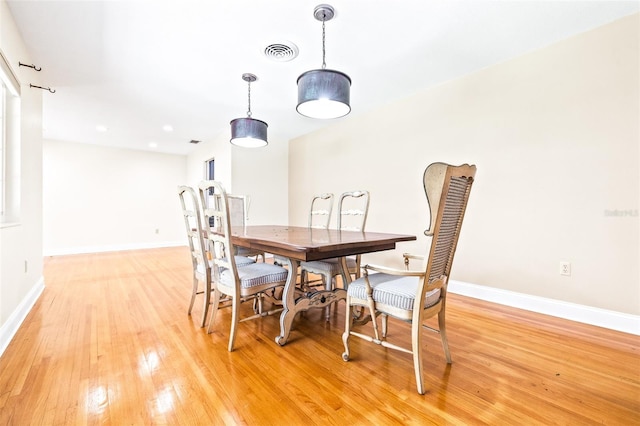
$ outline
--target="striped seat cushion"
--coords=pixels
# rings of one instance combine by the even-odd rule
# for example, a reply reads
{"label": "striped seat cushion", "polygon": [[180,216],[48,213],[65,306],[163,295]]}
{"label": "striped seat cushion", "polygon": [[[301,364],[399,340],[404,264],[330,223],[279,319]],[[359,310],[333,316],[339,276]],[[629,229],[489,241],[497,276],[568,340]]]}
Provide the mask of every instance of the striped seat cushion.
{"label": "striped seat cushion", "polygon": [[[333,275],[337,275],[341,273],[340,262],[339,258],[331,258],[318,261],[302,262],[301,265],[302,268],[319,273],[325,273]],[[349,270],[354,270],[356,267],[356,262],[355,258],[347,257],[347,265]]]}
{"label": "striped seat cushion", "polygon": [[236,265],[237,267],[241,267],[252,264],[257,262],[255,260],[248,257],[235,255],[235,259]]}
{"label": "striped seat cushion", "polygon": [[[373,289],[373,298],[375,302],[388,305],[405,310],[412,310],[420,278],[416,277],[398,276],[381,273],[369,274],[370,285]],[[352,297],[366,300],[367,296],[366,291],[365,278],[363,277],[352,282],[348,288],[348,294]],[[424,308],[428,307],[433,305],[438,302],[440,295],[440,289],[434,289],[426,294]]]}
{"label": "striped seat cushion", "polygon": [[[253,259],[247,257],[241,256],[235,256],[235,259],[237,267],[242,267],[251,264],[255,263],[257,262]],[[197,267],[197,272],[204,274],[204,267],[202,264],[198,264]],[[210,261],[209,267],[213,267]]]}
{"label": "striped seat cushion", "polygon": [[[250,264],[237,269],[242,288],[250,288],[266,284],[286,281],[289,271],[286,269],[272,264],[259,262]],[[233,285],[233,278],[230,269],[226,269],[222,271],[221,270],[220,279],[224,285]]]}

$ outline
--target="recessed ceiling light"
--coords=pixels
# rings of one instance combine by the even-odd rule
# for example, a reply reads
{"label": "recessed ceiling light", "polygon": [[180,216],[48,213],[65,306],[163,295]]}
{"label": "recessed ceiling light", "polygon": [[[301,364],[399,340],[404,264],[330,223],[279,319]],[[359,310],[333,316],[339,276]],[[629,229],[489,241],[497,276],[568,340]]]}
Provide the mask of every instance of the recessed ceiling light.
{"label": "recessed ceiling light", "polygon": [[106,132],[108,130],[106,126],[102,125],[97,125],[96,127],[96,131],[101,132]]}
{"label": "recessed ceiling light", "polygon": [[171,132],[173,131],[173,127],[172,126],[167,124],[168,125],[165,125],[161,128],[166,132]]}
{"label": "recessed ceiling light", "polygon": [[148,142],[148,147],[151,148],[157,148],[158,146],[159,145],[155,142],[150,142],[149,144]]}

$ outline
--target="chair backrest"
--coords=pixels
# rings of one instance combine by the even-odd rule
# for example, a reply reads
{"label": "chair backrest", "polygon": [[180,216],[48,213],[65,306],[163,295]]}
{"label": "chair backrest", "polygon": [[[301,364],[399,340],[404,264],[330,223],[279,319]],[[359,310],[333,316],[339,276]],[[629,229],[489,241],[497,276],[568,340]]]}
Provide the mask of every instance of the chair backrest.
{"label": "chair backrest", "polygon": [[360,190],[356,191],[346,192],[340,195],[338,203],[337,230],[365,231],[364,230],[368,213],[369,203],[369,192],[364,190]]}
{"label": "chair backrest", "polygon": [[424,186],[431,214],[430,227],[424,234],[433,236],[426,266],[426,274],[429,283],[439,279],[446,285],[448,281],[455,252],[471,188],[475,178],[476,166],[466,164],[459,166],[454,166],[442,163],[433,163],[427,167],[424,173]]}
{"label": "chair backrest", "polygon": [[240,226],[244,227],[248,218],[248,197],[244,195],[237,195],[227,194],[227,199],[231,224],[232,227],[236,226]]}
{"label": "chair backrest", "polygon": [[[227,255],[234,252],[231,242],[231,225],[229,209],[229,202],[225,190],[220,182],[208,180],[202,181],[199,185],[200,200],[203,206],[203,214],[205,223],[211,223],[215,225],[210,227],[205,227],[204,232],[208,246],[208,250],[211,256],[212,272],[212,278],[215,283],[219,281],[220,273],[225,269],[230,269],[235,277],[237,277],[237,269],[234,255]],[[210,193],[213,188],[213,197],[210,197],[214,202],[207,206],[205,201]]]}
{"label": "chair backrest", "polygon": [[324,193],[319,195],[315,195],[312,199],[309,215],[309,228],[328,229],[331,217],[331,213],[333,208],[334,196],[332,193]]}
{"label": "chair backrest", "polygon": [[182,213],[184,220],[189,246],[191,252],[194,271],[197,270],[197,265],[202,265],[202,271],[206,271],[208,266],[206,247],[206,243],[203,232],[203,221],[197,195],[194,189],[188,186],[178,186],[178,193],[182,209]]}

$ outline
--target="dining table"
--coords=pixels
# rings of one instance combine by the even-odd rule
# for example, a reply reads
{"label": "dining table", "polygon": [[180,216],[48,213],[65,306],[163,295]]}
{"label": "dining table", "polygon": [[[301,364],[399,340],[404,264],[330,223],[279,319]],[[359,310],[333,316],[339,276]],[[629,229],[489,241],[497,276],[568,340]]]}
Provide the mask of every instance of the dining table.
{"label": "dining table", "polygon": [[[346,299],[346,290],[351,280],[346,263],[346,256],[376,252],[395,249],[397,242],[417,240],[415,235],[314,228],[297,226],[262,225],[258,226],[231,227],[231,243],[236,246],[273,254],[287,259],[289,272],[282,296],[283,310],[280,317],[280,334],[274,339],[280,347],[287,343],[295,316],[299,313],[314,308],[321,308],[337,301]],[[343,288],[328,289],[304,292],[296,291],[297,273],[300,262],[321,260],[338,257],[340,261]]]}

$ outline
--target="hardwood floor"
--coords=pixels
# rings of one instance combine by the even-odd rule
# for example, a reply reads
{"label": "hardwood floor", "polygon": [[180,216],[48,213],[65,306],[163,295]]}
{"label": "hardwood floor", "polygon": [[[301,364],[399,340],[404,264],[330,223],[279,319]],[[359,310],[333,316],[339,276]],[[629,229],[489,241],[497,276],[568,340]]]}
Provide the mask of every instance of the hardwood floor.
{"label": "hardwood floor", "polygon": [[[279,329],[278,316],[240,323],[234,353],[227,352],[230,312],[223,310],[216,320],[216,330],[209,336],[198,325],[202,307],[197,299],[192,317],[186,315],[191,285],[189,255],[186,247],[57,257],[45,259],[45,290],[0,360],[0,425],[147,424],[246,424],[250,425],[369,424],[580,424],[640,424],[640,337],[497,305],[451,294],[448,303],[447,321],[453,365],[446,365],[438,335],[425,331],[425,374],[427,394],[422,396],[416,393],[411,356],[352,339],[352,360],[346,363],[341,359],[344,304],[333,310],[330,322],[323,321],[323,310],[310,311],[295,320],[290,342],[282,348],[273,343]],[[407,344],[410,338],[406,324],[390,321],[390,339]]]}

